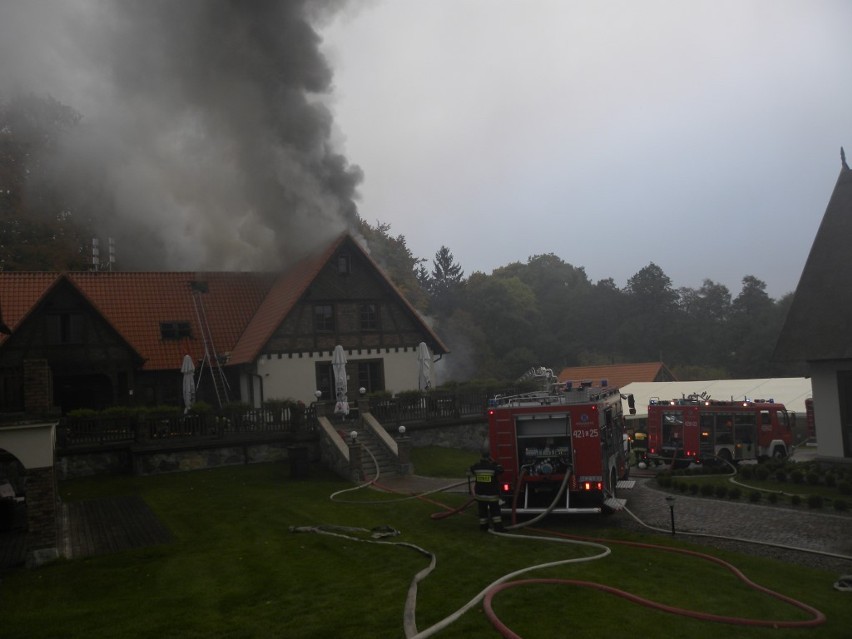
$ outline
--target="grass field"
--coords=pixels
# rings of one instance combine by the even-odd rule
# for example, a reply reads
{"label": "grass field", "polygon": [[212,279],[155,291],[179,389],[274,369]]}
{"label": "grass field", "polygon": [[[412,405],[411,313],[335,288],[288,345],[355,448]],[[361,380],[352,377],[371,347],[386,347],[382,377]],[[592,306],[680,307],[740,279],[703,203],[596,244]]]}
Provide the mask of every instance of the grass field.
{"label": "grass field", "polygon": [[[452,613],[498,577],[526,566],[593,554],[590,548],[549,542],[501,538],[479,532],[472,513],[437,520],[430,517],[442,508],[428,501],[384,495],[368,489],[340,496],[351,504],[331,500],[329,495],[350,485],[314,466],[308,480],[291,480],[287,464],[260,464],[148,477],[102,477],[64,482],[60,487],[64,500],[131,494],[141,495],[176,537],[172,544],[84,559],[62,560],[36,570],[20,569],[4,575],[0,590],[0,638],[21,638],[212,637],[363,638],[403,637],[403,609],[411,578],[429,564],[427,558],[407,547],[367,543],[317,534],[289,532],[291,526],[331,525],[366,528],[389,525],[403,534],[390,540],[419,545],[437,555],[437,569],[420,584],[416,619],[421,631]],[[710,551],[735,563],[748,577],[763,586],[816,607],[828,617],[817,630],[753,628],[700,621],[650,609],[600,591],[576,586],[534,585],[507,590],[495,597],[495,610],[508,625],[525,638],[570,636],[574,639],[612,635],[714,638],[724,635],[749,638],[814,636],[845,639],[852,624],[852,595],[831,588],[837,575],[757,558]],[[524,577],[562,578],[607,584],[668,605],[717,614],[761,619],[804,620],[809,615],[761,592],[749,589],[722,566],[692,557],[615,542],[648,542],[676,548],[696,548],[664,537],[650,537],[607,528],[607,519],[588,518],[581,520],[560,520],[547,525],[560,531],[612,539],[610,555],[600,560],[537,571]],[[419,472],[458,477],[473,460],[469,453],[420,451],[414,461]],[[478,604],[457,622],[434,636],[445,638],[497,637]],[[434,497],[449,506],[465,501],[459,494]]]}

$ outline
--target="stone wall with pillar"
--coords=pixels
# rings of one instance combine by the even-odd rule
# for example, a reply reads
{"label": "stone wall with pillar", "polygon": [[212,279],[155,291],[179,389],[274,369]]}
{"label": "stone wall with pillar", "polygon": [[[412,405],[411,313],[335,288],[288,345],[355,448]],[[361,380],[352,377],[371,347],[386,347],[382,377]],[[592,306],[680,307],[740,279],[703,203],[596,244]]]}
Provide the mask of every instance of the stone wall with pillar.
{"label": "stone wall with pillar", "polygon": [[27,544],[27,553],[58,548],[57,486],[54,468],[27,468],[27,523],[28,527]]}
{"label": "stone wall with pillar", "polygon": [[24,387],[24,406],[26,415],[49,415],[53,409],[53,387],[52,372],[46,359],[31,359],[23,361]]}
{"label": "stone wall with pillar", "polygon": [[36,566],[58,557],[59,526],[55,464],[55,443],[56,423],[20,423],[0,426],[0,447],[18,459],[25,470],[26,484],[27,535],[26,544],[28,565]]}

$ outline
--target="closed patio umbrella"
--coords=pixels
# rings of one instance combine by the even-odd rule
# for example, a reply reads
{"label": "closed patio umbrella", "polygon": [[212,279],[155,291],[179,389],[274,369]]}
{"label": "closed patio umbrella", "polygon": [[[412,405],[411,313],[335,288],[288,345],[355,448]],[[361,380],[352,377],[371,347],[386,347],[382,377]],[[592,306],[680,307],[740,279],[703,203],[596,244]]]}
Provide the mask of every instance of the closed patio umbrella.
{"label": "closed patio umbrella", "polygon": [[431,372],[432,356],[428,346],[422,341],[418,346],[418,353],[417,357],[418,361],[419,373],[418,379],[419,383],[419,388],[421,391],[430,390],[432,383]]}
{"label": "closed patio umbrella", "polygon": [[332,366],[335,385],[335,397],[336,401],[334,414],[348,415],[349,411],[349,407],[347,397],[347,376],[346,369],[347,359],[344,351],[342,345],[337,345],[333,351],[332,360]]}
{"label": "closed patio umbrella", "polygon": [[188,354],[184,356],[181,369],[183,375],[182,388],[182,394],[185,407],[184,413],[187,414],[195,400],[195,390],[194,377],[195,367],[191,356]]}

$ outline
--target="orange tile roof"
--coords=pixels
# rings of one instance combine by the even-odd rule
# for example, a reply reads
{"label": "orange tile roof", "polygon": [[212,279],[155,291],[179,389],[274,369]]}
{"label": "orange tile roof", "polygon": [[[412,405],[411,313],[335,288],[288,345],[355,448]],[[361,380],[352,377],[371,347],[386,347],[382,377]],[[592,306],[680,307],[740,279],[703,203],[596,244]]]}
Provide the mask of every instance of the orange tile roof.
{"label": "orange tile roof", "polygon": [[[211,333],[216,352],[229,355],[228,364],[247,364],[257,358],[272,335],[341,244],[348,239],[365,256],[434,341],[433,351],[447,353],[446,347],[357,241],[345,232],[324,248],[297,262],[283,273],[117,272],[0,272],[0,304],[3,320],[13,331],[21,325],[53,287],[64,281],[70,282],[144,361],[143,370],[179,369],[184,355],[189,354],[197,361],[204,357],[204,344],[190,282],[205,281],[209,291],[199,295]],[[178,340],[162,340],[160,332],[160,322],[190,322],[191,337]],[[0,333],[0,346],[9,338]]]}
{"label": "orange tile roof", "polygon": [[[144,360],[143,370],[178,369],[185,353],[198,360],[204,357],[204,343],[190,285],[192,281],[206,281],[209,293],[200,295],[216,351],[222,354],[231,350],[275,280],[275,274],[263,273],[128,272],[15,273],[0,273],[0,302],[6,322],[13,330],[24,321],[43,297],[62,280],[70,282],[82,295]],[[160,321],[189,322],[192,337],[178,340],[162,340],[160,333]]]}
{"label": "orange tile roof", "polygon": [[633,382],[676,381],[671,373],[663,363],[658,362],[604,365],[598,365],[564,368],[558,375],[559,382],[572,381],[576,383],[583,381],[591,381],[593,387],[601,387],[601,380],[606,380],[609,387],[619,388]]}

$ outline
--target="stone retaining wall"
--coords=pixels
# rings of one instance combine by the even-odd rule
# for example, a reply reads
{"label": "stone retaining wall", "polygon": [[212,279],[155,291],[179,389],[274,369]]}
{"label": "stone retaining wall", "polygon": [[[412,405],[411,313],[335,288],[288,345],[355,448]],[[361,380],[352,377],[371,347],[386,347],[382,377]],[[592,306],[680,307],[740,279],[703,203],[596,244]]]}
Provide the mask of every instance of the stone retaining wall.
{"label": "stone retaining wall", "polygon": [[[57,479],[62,480],[104,474],[126,474],[149,475],[211,468],[220,466],[270,462],[288,460],[293,442],[270,442],[266,443],[246,443],[223,446],[172,450],[131,451],[127,449],[106,451],[90,451],[78,453],[64,453],[57,462]],[[309,458],[314,459],[317,454],[317,442],[299,442],[298,447],[308,449]]]}
{"label": "stone retaining wall", "polygon": [[[488,435],[488,423],[483,421],[459,424],[437,425],[422,424],[418,425],[411,425],[406,427],[406,434],[410,439],[410,444],[412,448],[432,446],[468,450],[478,453],[481,449]],[[398,435],[396,429],[389,427],[385,427],[392,436]]]}
{"label": "stone retaining wall", "polygon": [[[299,442],[287,441],[257,443],[247,442],[158,450],[133,450],[128,448],[107,450],[90,449],[78,452],[70,451],[60,453],[56,465],[56,478],[61,481],[74,478],[108,474],[127,474],[148,475],[196,470],[221,466],[281,461],[288,461],[291,447],[307,448],[310,461],[321,459],[327,465],[335,466],[331,470],[348,473],[348,460],[339,459],[321,447],[329,445],[316,440]],[[407,426],[406,433],[411,448],[434,446],[479,452],[488,434],[487,422],[471,422],[439,425],[419,424]],[[398,437],[397,428],[384,426],[391,436]]]}

